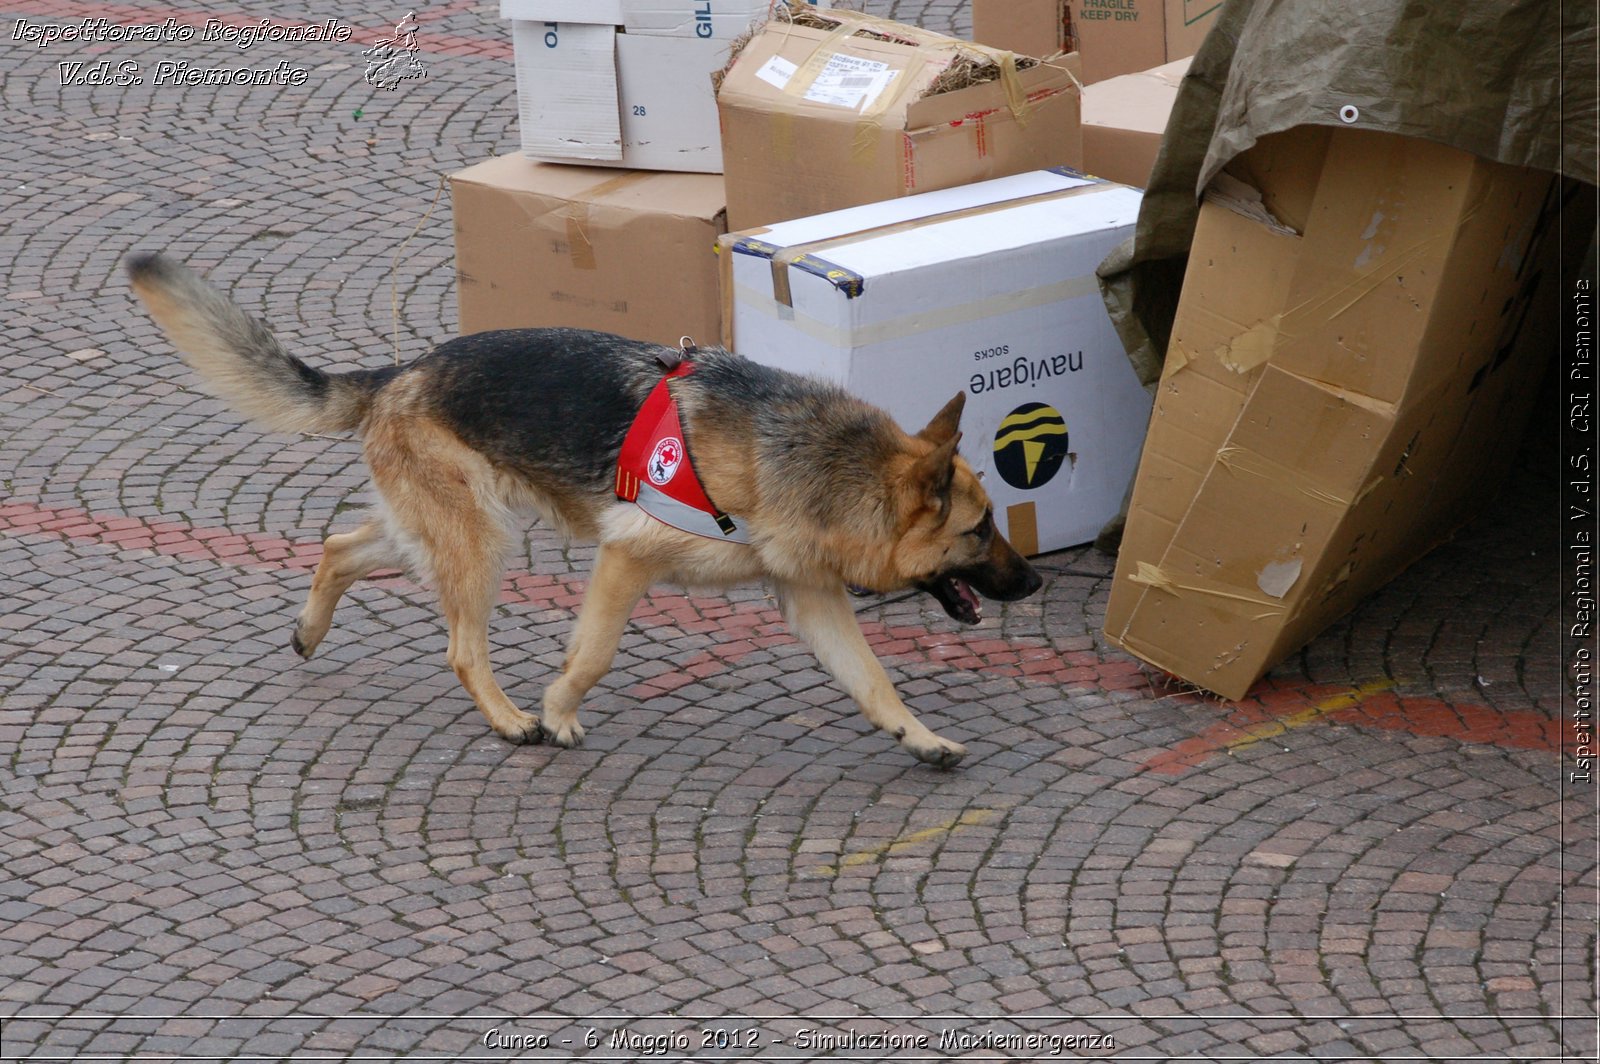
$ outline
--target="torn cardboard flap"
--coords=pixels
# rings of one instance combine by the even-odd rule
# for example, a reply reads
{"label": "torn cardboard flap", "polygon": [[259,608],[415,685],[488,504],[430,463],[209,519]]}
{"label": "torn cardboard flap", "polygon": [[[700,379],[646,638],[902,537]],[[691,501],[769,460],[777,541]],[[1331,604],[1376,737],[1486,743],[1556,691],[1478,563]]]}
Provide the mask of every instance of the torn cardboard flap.
{"label": "torn cardboard flap", "polygon": [[1301,235],[1297,230],[1277,219],[1267,207],[1259,190],[1225,171],[1217,175],[1206,191],[1204,198],[1205,202],[1215,203],[1284,235],[1295,236]]}

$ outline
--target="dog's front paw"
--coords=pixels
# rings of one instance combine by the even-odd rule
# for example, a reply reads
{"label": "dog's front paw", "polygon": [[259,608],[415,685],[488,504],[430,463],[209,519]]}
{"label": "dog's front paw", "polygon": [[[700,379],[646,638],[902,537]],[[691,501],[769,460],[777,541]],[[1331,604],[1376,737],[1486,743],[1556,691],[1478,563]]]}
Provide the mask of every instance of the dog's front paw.
{"label": "dog's front paw", "polygon": [[541,741],[544,731],[539,717],[518,710],[493,724],[494,731],[507,741],[518,745],[536,743]]}
{"label": "dog's front paw", "polygon": [[303,659],[309,659],[313,654],[321,637],[313,637],[302,621],[297,621],[292,632],[290,644],[295,653]]}
{"label": "dog's front paw", "polygon": [[581,744],[586,733],[575,719],[557,724],[554,720],[547,720],[541,728],[544,739],[554,745],[570,749]]}
{"label": "dog's front paw", "polygon": [[962,760],[967,752],[964,746],[930,734],[926,740],[915,742],[902,739],[902,744],[919,760],[940,769],[950,769]]}

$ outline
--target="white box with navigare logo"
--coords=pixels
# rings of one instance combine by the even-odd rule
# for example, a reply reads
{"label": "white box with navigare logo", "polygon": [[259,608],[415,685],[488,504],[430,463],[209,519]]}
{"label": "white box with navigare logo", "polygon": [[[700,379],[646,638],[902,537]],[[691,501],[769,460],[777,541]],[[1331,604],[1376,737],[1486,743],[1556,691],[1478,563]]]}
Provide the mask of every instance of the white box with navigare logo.
{"label": "white box with navigare logo", "polygon": [[1136,468],[1152,401],[1138,381],[1102,302],[1094,270],[1133,230],[1141,198],[1139,191],[1062,170],[1032,172],[789,221],[719,238],[727,343],[740,354],[764,364],[830,379],[887,410],[908,430],[916,431],[958,391],[966,393],[961,454],[983,475],[1000,527],[1017,547],[1029,555],[1089,542],[1117,515]]}

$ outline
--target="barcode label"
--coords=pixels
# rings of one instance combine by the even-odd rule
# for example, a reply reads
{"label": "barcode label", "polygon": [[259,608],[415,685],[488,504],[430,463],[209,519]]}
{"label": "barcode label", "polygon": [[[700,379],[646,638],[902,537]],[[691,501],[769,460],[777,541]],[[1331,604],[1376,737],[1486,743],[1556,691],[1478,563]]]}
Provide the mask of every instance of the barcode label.
{"label": "barcode label", "polygon": [[871,105],[899,73],[883,62],[835,53],[831,55],[804,95],[807,100],[855,110],[859,110]]}

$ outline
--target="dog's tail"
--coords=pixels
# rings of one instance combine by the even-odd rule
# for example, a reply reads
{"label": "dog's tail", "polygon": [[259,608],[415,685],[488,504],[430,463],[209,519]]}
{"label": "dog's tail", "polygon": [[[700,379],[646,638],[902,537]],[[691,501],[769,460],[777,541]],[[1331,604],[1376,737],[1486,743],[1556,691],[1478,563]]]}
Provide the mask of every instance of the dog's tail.
{"label": "dog's tail", "polygon": [[272,429],[288,432],[330,432],[354,429],[362,422],[376,393],[394,371],[386,370],[329,374],[313,368],[284,350],[267,326],[244,311],[184,267],[157,253],[135,252],[124,261],[133,289],[187,363],[208,382],[213,392],[247,416]]}

